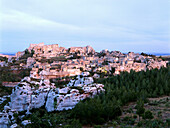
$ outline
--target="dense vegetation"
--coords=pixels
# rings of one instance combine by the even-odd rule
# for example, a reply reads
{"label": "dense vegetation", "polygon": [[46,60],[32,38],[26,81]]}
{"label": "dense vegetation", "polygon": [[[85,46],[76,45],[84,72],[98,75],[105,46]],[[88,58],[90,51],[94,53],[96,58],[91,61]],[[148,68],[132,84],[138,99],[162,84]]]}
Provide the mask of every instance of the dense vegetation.
{"label": "dense vegetation", "polygon": [[20,80],[26,76],[29,76],[30,74],[30,70],[32,69],[24,69],[22,68],[16,71],[15,70],[11,70],[11,68],[7,66],[8,67],[0,67],[0,96],[7,95],[11,94],[12,90],[12,88],[10,87],[6,87],[2,86],[2,82],[17,82],[22,81]]}
{"label": "dense vegetation", "polygon": [[30,53],[28,49],[26,49],[24,55],[19,58],[20,60],[25,59],[26,61],[28,57],[32,57],[34,53],[34,49],[33,51],[32,49]]}
{"label": "dense vegetation", "polygon": [[9,60],[7,59],[9,58],[0,56],[0,61],[4,61],[7,62]]}
{"label": "dense vegetation", "polygon": [[[77,104],[74,109],[69,111],[59,112],[47,113],[45,109],[39,109],[32,111],[32,115],[24,118],[30,119],[34,122],[28,126],[31,127],[37,127],[41,126],[48,127],[58,127],[60,123],[62,126],[60,127],[81,127],[81,125],[87,125],[102,124],[109,121],[114,119],[118,120],[119,117],[122,113],[122,107],[128,103],[132,101],[137,101],[137,114],[145,120],[140,120],[137,126],[141,127],[142,126],[153,127],[156,125],[161,127],[165,127],[170,126],[169,119],[165,122],[155,119],[151,120],[153,117],[151,112],[143,108],[143,102],[148,102],[147,98],[152,97],[158,97],[164,95],[170,95],[170,68],[162,68],[159,70],[157,69],[138,72],[132,71],[129,73],[123,71],[120,75],[97,79],[96,82],[101,83],[105,85],[105,92],[93,98],[89,98]],[[135,116],[135,114],[134,119],[129,117],[125,117],[123,121],[129,122],[129,124],[134,124]],[[112,125],[114,127],[114,121]],[[38,125],[37,123],[38,120]]]}
{"label": "dense vegetation", "polygon": [[170,93],[170,68],[162,68],[159,70],[157,69],[138,72],[132,71],[132,69],[130,73],[126,72],[122,72],[120,75],[114,76],[104,79],[99,79],[95,82],[101,83],[105,85],[105,93],[95,97],[95,98],[80,102],[81,103],[77,104],[72,113],[74,118],[80,119],[81,123],[85,124],[102,123],[103,123],[120,115],[121,115],[121,107],[129,102],[134,101],[141,99],[145,102],[147,102],[147,98],[150,97],[156,97],[164,95],[169,95]]}
{"label": "dense vegetation", "polygon": [[147,54],[142,52],[141,55],[146,56],[156,57],[156,56],[151,54]]}
{"label": "dense vegetation", "polygon": [[26,76],[29,76],[30,74],[30,70],[32,69],[25,69],[21,67],[16,71],[17,70],[12,70],[11,68],[7,66],[8,67],[0,67],[0,83],[4,81],[11,82],[17,82],[22,81],[20,80]]}

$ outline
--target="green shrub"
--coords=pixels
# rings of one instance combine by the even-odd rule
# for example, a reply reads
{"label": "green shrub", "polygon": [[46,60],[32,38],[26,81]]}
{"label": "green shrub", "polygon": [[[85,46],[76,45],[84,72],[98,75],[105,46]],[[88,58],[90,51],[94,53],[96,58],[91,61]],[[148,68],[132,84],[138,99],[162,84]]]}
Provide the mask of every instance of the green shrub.
{"label": "green shrub", "polygon": [[142,117],[144,119],[153,119],[153,115],[151,111],[147,110]]}
{"label": "green shrub", "polygon": [[137,115],[134,115],[133,118],[136,119],[137,117]]}
{"label": "green shrub", "polygon": [[70,127],[71,128],[82,128],[82,126],[80,122],[78,122],[80,121],[75,119],[71,122]]}
{"label": "green shrub", "polygon": [[167,121],[166,122],[169,127],[170,125],[170,118],[165,120]]}
{"label": "green shrub", "polygon": [[101,126],[99,125],[94,125],[94,128],[101,128]]}

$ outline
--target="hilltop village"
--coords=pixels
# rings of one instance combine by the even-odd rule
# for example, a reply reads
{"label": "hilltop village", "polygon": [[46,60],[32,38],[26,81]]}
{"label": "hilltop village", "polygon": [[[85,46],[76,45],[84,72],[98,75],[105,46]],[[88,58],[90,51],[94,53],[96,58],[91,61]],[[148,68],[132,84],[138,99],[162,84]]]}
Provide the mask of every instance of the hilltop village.
{"label": "hilltop village", "polygon": [[16,70],[20,67],[26,68],[30,68],[31,69],[30,76],[36,78],[52,79],[53,78],[63,78],[61,77],[80,75],[82,71],[86,71],[91,72],[94,77],[97,77],[106,76],[110,74],[114,74],[115,75],[120,74],[120,72],[125,71],[130,72],[130,70],[140,71],[143,70],[158,68],[158,69],[163,66],[166,67],[166,62],[159,58],[154,57],[131,52],[124,54],[119,51],[113,51],[103,50],[99,53],[94,50],[91,46],[81,47],[71,47],[67,49],[63,47],[59,47],[59,45],[57,44],[48,45],[44,45],[44,43],[40,43],[38,44],[31,44],[29,48],[22,52],[17,52],[15,56],[16,57],[9,57],[7,62],[3,61],[0,62],[0,66],[11,65],[11,70]]}
{"label": "hilltop village", "polygon": [[[47,112],[68,110],[73,108],[78,102],[87,98],[91,98],[100,93],[105,91],[104,85],[95,83],[95,79],[108,77],[110,75],[117,75],[124,71],[130,72],[132,70],[137,71],[144,71],[156,68],[159,69],[162,67],[166,67],[167,63],[160,58],[153,56],[148,55],[143,53],[141,54],[130,52],[126,54],[122,53],[119,51],[113,51],[103,50],[100,52],[96,52],[91,46],[81,47],[71,47],[67,49],[56,44],[50,45],[44,45],[44,43],[40,43],[38,44],[31,44],[29,48],[22,52],[17,52],[15,56],[10,56],[6,57],[2,56],[0,62],[1,67],[10,67],[10,70],[15,71],[23,69],[29,69],[29,76],[24,77],[21,81],[15,82],[3,82],[2,85],[10,87],[14,87],[11,95],[1,97],[0,105],[8,98],[10,98],[9,102],[5,104],[4,108],[0,113],[0,127],[9,127],[9,121],[12,127],[16,127],[17,126],[16,122],[14,118],[14,114],[20,111],[26,111],[26,114],[31,114],[30,110],[34,108],[39,108],[45,105]],[[22,124],[25,125],[29,124],[31,122],[28,120],[23,120]]]}

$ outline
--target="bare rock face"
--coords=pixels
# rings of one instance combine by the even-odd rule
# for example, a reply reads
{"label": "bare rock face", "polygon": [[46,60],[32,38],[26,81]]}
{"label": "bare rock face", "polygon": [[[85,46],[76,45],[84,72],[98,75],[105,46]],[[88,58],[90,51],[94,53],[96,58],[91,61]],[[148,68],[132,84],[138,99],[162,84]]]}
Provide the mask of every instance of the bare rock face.
{"label": "bare rock face", "polygon": [[55,109],[54,108],[54,104],[55,92],[54,91],[50,91],[47,98],[46,106],[45,107],[48,112],[54,111]]}
{"label": "bare rock face", "polygon": [[45,99],[50,88],[56,88],[52,85],[50,85],[50,83],[44,80],[27,77],[25,77],[13,90],[11,96],[10,95],[11,100],[10,105],[11,109],[14,109],[18,111],[22,111],[27,110],[29,112],[30,109],[34,108],[38,108],[44,105],[45,103]]}
{"label": "bare rock face", "polygon": [[100,93],[105,90],[103,89],[104,85],[100,84],[95,84],[92,77],[88,77],[89,73],[90,72],[85,72],[83,73],[75,78],[75,79],[70,81],[66,86],[65,84],[65,88],[60,88],[62,89],[56,88],[49,92],[46,104],[46,110],[49,112],[56,110],[59,111],[71,109],[75,107],[75,106],[79,101],[84,99],[88,97],[92,97],[95,95]]}
{"label": "bare rock face", "polygon": [[3,128],[8,128],[8,120],[9,122],[8,114],[6,113],[0,113],[1,118],[0,119],[0,127]]}
{"label": "bare rock face", "polygon": [[56,110],[60,111],[65,110],[72,109],[79,101],[84,99],[88,97],[92,97],[97,94],[105,90],[103,89],[104,85],[100,84],[93,84],[93,82],[94,82],[92,77],[89,77],[89,72],[85,72],[80,75],[74,80],[72,80],[63,88],[55,88],[55,86],[47,80],[42,79],[38,79],[27,77],[24,78],[14,89],[11,95],[11,100],[10,105],[9,105],[11,109],[15,109],[17,111],[22,111],[26,110],[28,114],[29,112],[32,108],[39,108],[44,105],[45,105],[46,110],[49,112]]}
{"label": "bare rock face", "polygon": [[89,77],[89,72],[83,72],[81,75],[77,76],[78,77],[74,80],[72,80],[66,85],[69,86],[81,86],[85,85],[92,84],[94,81],[92,77]]}

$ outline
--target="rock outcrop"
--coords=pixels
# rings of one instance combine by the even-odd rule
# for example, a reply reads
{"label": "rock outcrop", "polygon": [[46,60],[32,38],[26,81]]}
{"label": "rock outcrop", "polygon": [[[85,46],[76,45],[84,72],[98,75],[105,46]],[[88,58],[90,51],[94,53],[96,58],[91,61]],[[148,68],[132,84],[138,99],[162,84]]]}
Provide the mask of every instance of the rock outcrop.
{"label": "rock outcrop", "polygon": [[54,89],[49,92],[46,104],[46,109],[48,112],[56,110],[60,111],[65,110],[72,109],[79,101],[84,99],[88,97],[92,97],[97,94],[105,90],[103,89],[104,85],[100,84],[95,84],[92,77],[88,77],[89,73],[87,72],[85,72],[78,76],[73,80],[71,80],[66,86],[65,84],[65,88],[58,88]]}
{"label": "rock outcrop", "polygon": [[[73,80],[72,80],[66,85],[62,88],[56,88],[53,83],[49,83],[51,82],[47,79],[38,79],[30,77],[26,77],[22,79],[20,83],[14,87],[10,96],[10,100],[11,100],[4,108],[3,112],[0,113],[0,127],[6,128],[9,124],[14,117],[13,114],[18,112],[19,111],[26,111],[26,114],[30,114],[30,110],[34,108],[39,108],[43,106],[45,106],[46,110],[49,112],[66,110],[74,108],[77,103],[82,100],[83,100],[88,97],[94,97],[94,95],[98,94],[105,90],[103,89],[104,85],[100,84],[95,84],[92,77],[89,77],[89,72],[83,72],[82,74],[78,76]],[[26,121],[22,124],[31,123],[28,121]]]}
{"label": "rock outcrop", "polygon": [[44,105],[45,103],[45,99],[49,90],[52,88],[55,88],[54,84],[52,84],[47,80],[38,79],[27,77],[26,77],[14,88],[10,97],[11,99],[11,103],[10,101],[9,106],[12,108],[10,109],[14,109],[18,111],[22,111],[27,110],[29,112],[30,109],[34,108],[38,108]]}

